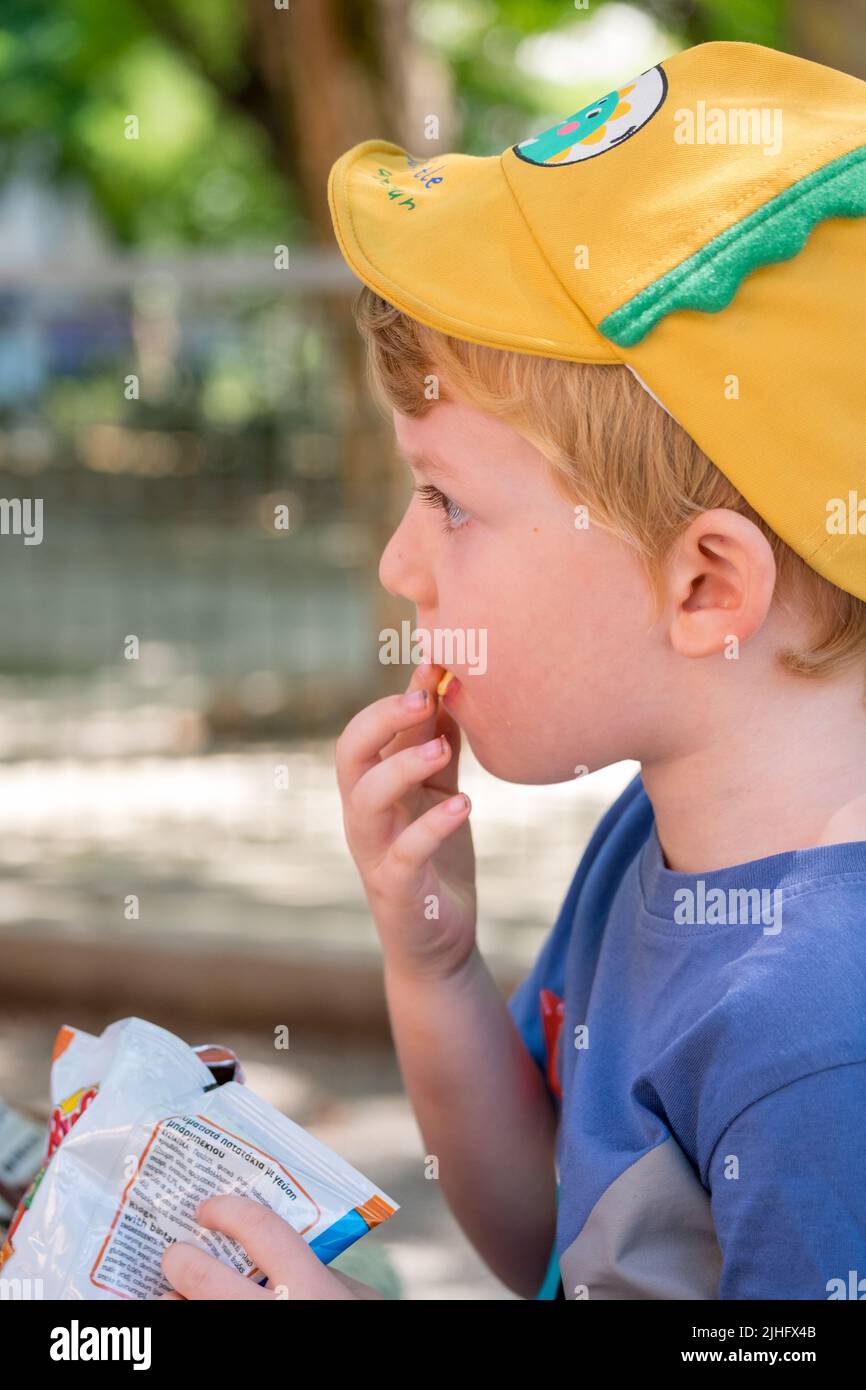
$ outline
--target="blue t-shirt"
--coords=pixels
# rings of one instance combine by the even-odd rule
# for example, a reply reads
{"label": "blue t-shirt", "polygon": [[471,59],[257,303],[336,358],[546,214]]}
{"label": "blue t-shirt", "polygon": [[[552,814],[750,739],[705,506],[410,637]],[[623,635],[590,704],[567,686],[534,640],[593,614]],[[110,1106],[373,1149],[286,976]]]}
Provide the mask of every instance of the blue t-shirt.
{"label": "blue t-shirt", "polygon": [[704,874],[683,874],[665,867],[651,804],[638,774],[600,821],[582,857],[555,924],[530,974],[508,1001],[512,1015],[557,1104],[560,1118],[556,1150],[559,1197],[555,1251],[566,1299],[797,1299],[866,1298],[866,840],[790,851]]}

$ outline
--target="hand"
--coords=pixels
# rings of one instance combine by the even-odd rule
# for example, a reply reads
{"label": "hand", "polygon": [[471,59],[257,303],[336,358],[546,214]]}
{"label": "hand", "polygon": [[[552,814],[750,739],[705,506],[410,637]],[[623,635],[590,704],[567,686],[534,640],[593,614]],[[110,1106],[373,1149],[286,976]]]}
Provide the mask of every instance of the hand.
{"label": "hand", "polygon": [[[475,943],[476,900],[475,867],[468,804],[454,807],[461,741],[459,726],[434,693],[445,668],[423,664],[414,669],[406,694],[383,697],[359,712],[346,727],[336,744],[336,765],[347,842],[359,872],[389,967],[414,976],[455,974],[472,954]],[[419,755],[419,747],[436,736],[444,736],[443,749],[430,760]],[[404,702],[409,693],[427,691],[427,704],[413,709]]]}
{"label": "hand", "polygon": [[381,1292],[324,1265],[299,1233],[278,1214],[254,1199],[232,1195],[218,1195],[204,1200],[195,1216],[201,1226],[220,1231],[238,1241],[268,1280],[267,1287],[256,1284],[199,1247],[187,1242],[175,1242],[164,1252],[161,1263],[163,1274],[176,1291],[160,1295],[157,1301],[216,1300],[276,1300],[282,1298],[298,1301],[384,1298]]}

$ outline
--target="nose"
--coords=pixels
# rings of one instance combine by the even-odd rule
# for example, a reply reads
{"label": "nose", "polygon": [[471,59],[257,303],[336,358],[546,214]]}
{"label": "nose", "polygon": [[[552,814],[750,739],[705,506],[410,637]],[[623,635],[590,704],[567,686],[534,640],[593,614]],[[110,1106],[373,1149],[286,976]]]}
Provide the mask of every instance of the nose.
{"label": "nose", "polygon": [[435,591],[426,551],[420,529],[412,520],[409,507],[389,540],[381,556],[378,572],[380,582],[385,589],[395,597],[403,597],[418,607],[431,606]]}

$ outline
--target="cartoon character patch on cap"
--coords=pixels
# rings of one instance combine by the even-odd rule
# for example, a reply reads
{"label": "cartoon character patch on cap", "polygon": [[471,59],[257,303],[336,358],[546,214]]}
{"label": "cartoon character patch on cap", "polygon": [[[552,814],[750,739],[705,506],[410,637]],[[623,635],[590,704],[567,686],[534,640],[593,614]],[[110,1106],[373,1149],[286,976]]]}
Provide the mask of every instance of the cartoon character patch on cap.
{"label": "cartoon character patch on cap", "polygon": [[514,153],[527,162],[546,168],[575,163],[604,153],[639,131],[663,104],[667,91],[667,83],[663,68],[659,65],[648,70],[620,88],[612,91],[534,137],[530,137],[512,147]]}

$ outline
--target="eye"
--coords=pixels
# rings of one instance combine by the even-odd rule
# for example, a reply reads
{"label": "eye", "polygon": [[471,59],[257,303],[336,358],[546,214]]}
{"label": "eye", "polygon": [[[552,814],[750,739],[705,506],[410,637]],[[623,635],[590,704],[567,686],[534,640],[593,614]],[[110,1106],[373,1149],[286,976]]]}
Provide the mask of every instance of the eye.
{"label": "eye", "polygon": [[438,508],[444,513],[443,528],[448,533],[455,531],[465,525],[470,519],[468,514],[434,485],[429,483],[422,485],[416,485],[414,491],[420,495],[422,504]]}

